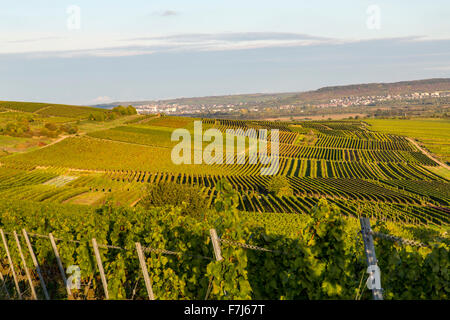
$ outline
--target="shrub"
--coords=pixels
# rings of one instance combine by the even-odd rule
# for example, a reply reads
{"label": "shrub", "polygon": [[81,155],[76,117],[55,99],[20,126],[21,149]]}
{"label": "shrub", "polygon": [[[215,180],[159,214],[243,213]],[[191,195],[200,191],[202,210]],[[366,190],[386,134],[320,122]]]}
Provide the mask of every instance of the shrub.
{"label": "shrub", "polygon": [[89,116],[89,120],[94,121],[105,121],[105,114],[102,112],[98,112],[100,113],[91,113]]}
{"label": "shrub", "polygon": [[126,115],[130,115],[137,114],[137,113],[136,109],[132,106],[130,105],[127,107],[125,107],[120,105],[116,107],[115,107],[112,109],[113,113],[117,113],[123,116]]}
{"label": "shrub", "polygon": [[69,134],[74,134],[78,132],[78,127],[70,124],[63,124],[60,126],[60,130]]}
{"label": "shrub", "polygon": [[2,134],[18,137],[22,136],[26,136],[30,133],[30,129],[29,124],[27,120],[22,120],[20,121],[8,123],[5,128],[5,129],[2,130]]}
{"label": "shrub", "polygon": [[50,131],[56,131],[58,129],[56,125],[53,123],[46,123],[45,126],[45,128],[49,130]]}
{"label": "shrub", "polygon": [[54,138],[58,136],[58,133],[55,131],[51,131],[48,129],[44,127],[39,130],[39,135],[42,136],[51,137],[49,138]]}
{"label": "shrub", "polygon": [[137,114],[137,112],[135,108],[133,106],[129,105],[127,108],[127,114],[130,115]]}
{"label": "shrub", "polygon": [[272,178],[267,187],[267,191],[272,194],[279,197],[284,196],[291,196],[293,195],[293,191],[290,186],[289,182],[286,177],[280,176],[276,176]]}
{"label": "shrub", "polygon": [[141,204],[144,208],[157,207],[161,207],[166,205],[170,205],[182,207],[182,214],[197,217],[199,218],[203,216],[208,207],[207,203],[207,199],[200,194],[200,189],[196,187],[174,183],[164,182],[165,183],[153,184],[149,186],[144,197],[141,202]]}

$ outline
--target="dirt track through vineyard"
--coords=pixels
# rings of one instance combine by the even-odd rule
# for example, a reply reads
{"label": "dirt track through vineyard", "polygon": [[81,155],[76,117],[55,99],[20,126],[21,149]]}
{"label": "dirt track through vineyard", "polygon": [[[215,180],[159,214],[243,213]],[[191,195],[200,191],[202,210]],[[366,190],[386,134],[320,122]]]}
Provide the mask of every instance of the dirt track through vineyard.
{"label": "dirt track through vineyard", "polygon": [[419,145],[414,139],[407,137],[407,139],[423,153],[432,160],[439,164],[441,166],[447,169],[448,170],[450,170],[450,167],[444,163],[434,157],[427,151],[421,147]]}

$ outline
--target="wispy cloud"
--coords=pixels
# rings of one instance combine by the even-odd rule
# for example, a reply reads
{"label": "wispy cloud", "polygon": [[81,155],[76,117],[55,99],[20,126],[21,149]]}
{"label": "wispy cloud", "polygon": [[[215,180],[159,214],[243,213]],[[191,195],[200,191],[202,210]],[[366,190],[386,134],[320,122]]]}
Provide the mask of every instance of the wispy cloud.
{"label": "wispy cloud", "polygon": [[[239,50],[272,47],[307,46],[329,43],[341,43],[343,40],[314,36],[305,34],[273,32],[239,32],[237,33],[198,33],[163,35],[143,36],[139,37],[98,39],[99,37],[87,35],[77,35],[78,38],[71,39],[62,37],[53,39],[40,37],[33,39],[16,39],[14,43],[4,42],[0,49],[0,53],[23,53],[36,56],[53,55],[64,57],[79,56],[123,56],[147,54],[158,52],[191,51],[218,51]],[[28,46],[27,43],[35,41],[34,46]],[[44,41],[46,45],[38,45]]]}
{"label": "wispy cloud", "polygon": [[178,11],[172,10],[164,10],[160,11],[155,11],[150,14],[153,16],[165,17],[169,17],[178,16],[180,13]]}
{"label": "wispy cloud", "polygon": [[441,71],[445,72],[450,71],[450,66],[448,65],[441,65],[437,66],[425,67],[424,70],[437,71]]}
{"label": "wispy cloud", "polygon": [[50,37],[45,37],[31,38],[25,39],[9,40],[3,41],[6,43],[15,44],[35,42],[41,41],[56,40],[63,39],[63,37],[58,37],[48,36]]}
{"label": "wispy cloud", "polygon": [[90,101],[91,104],[97,104],[108,103],[113,102],[113,99],[111,97],[107,96],[100,96]]}
{"label": "wispy cloud", "polygon": [[[14,47],[21,47],[22,50],[18,52],[34,57],[40,57],[53,56],[66,58],[88,56],[112,57],[142,55],[155,53],[174,52],[229,51],[268,48],[307,47],[325,45],[331,46],[362,43],[372,43],[376,45],[410,43],[429,41],[425,37],[417,36],[361,40],[355,39],[342,39],[317,36],[299,33],[273,32],[236,32],[232,33],[198,33],[163,35],[122,38],[115,38],[97,42],[95,37],[90,39],[80,38],[72,47],[68,39],[61,39],[55,38],[53,46],[45,46],[46,50],[32,50],[24,44],[16,43]],[[7,51],[8,44],[0,49],[0,53],[14,53],[11,49]],[[450,40],[435,40],[443,42]]]}
{"label": "wispy cloud", "polygon": [[163,12],[162,11],[161,16],[166,17],[170,16],[174,16],[178,15],[178,12],[173,10],[167,10]]}
{"label": "wispy cloud", "polygon": [[307,40],[328,41],[337,40],[332,38],[314,36],[305,34],[295,33],[269,32],[236,32],[232,33],[204,33],[182,34],[159,36],[153,36],[136,38],[126,39],[127,41],[132,40],[132,41],[153,40],[163,40],[173,42],[189,42],[212,41],[225,41],[230,42],[253,41],[265,41],[276,40],[280,41],[295,40]]}

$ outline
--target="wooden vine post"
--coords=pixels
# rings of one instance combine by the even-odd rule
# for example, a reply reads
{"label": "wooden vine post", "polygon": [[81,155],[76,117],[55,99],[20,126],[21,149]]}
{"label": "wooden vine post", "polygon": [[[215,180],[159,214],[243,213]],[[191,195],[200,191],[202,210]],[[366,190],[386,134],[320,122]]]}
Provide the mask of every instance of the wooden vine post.
{"label": "wooden vine post", "polygon": [[37,297],[30,271],[28,267],[24,256],[22,250],[21,244],[16,231],[14,229],[13,233],[17,246],[20,257],[21,257],[22,263],[24,267],[27,279],[29,283],[31,291],[31,295],[34,300],[37,300]]}
{"label": "wooden vine post", "polygon": [[2,272],[0,272],[0,280],[2,283],[2,287],[8,299],[11,299],[11,297],[7,288],[6,285]]}
{"label": "wooden vine post", "polygon": [[0,229],[0,234],[2,238],[3,243],[5,248],[8,260],[13,277],[17,293],[20,300],[22,300],[22,296],[19,285],[13,262],[11,258],[7,242],[5,235],[2,229]]}
{"label": "wooden vine post", "polygon": [[210,234],[213,247],[216,260],[219,261],[223,260],[223,258],[221,254],[221,250],[219,238],[217,234],[215,229],[210,229]]}
{"label": "wooden vine post", "polygon": [[66,276],[59,253],[57,248],[56,243],[52,234],[53,233],[49,233],[49,236],[52,247],[55,254],[58,266],[67,292],[69,298],[73,298],[70,286],[68,285]]}
{"label": "wooden vine post", "polygon": [[24,228],[22,232],[29,251],[31,257],[35,268],[39,278],[44,295],[46,299],[47,300],[51,300],[50,299],[45,282],[39,265],[33,250],[31,243],[29,239],[28,234]]}
{"label": "wooden vine post", "polygon": [[[220,240],[215,229],[210,229],[210,236],[214,251],[214,256],[215,254],[216,261],[222,261],[223,259],[222,255],[221,254]],[[214,279],[214,275],[213,274],[210,278],[208,288],[205,296],[205,300],[208,300],[209,295],[211,291],[212,285]]]}
{"label": "wooden vine post", "polygon": [[146,263],[144,254],[142,248],[141,244],[138,242],[135,243],[139,259],[141,269],[143,274],[144,280],[148,295],[150,300],[155,300],[154,294],[152,288],[151,280],[150,280]]}
{"label": "wooden vine post", "polygon": [[95,238],[93,238],[92,241],[94,252],[96,260],[99,270],[103,287],[106,299],[109,300],[109,295],[106,278],[105,275],[104,270],[101,259],[100,253],[99,251],[97,242]]}

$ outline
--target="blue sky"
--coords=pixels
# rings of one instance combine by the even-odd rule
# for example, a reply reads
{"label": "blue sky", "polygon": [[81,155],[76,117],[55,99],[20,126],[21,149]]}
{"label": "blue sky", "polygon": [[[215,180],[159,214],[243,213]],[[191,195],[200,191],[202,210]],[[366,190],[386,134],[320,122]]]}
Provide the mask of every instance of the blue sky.
{"label": "blue sky", "polygon": [[[158,99],[179,97],[261,92],[280,92],[309,90],[323,86],[367,82],[383,82],[450,76],[450,2],[442,0],[424,1],[411,0],[381,1],[351,0],[331,1],[277,0],[180,1],[108,0],[86,1],[0,0],[0,100],[42,101],[81,104],[90,104],[121,100]],[[79,15],[67,9],[74,4],[80,11]]]}

